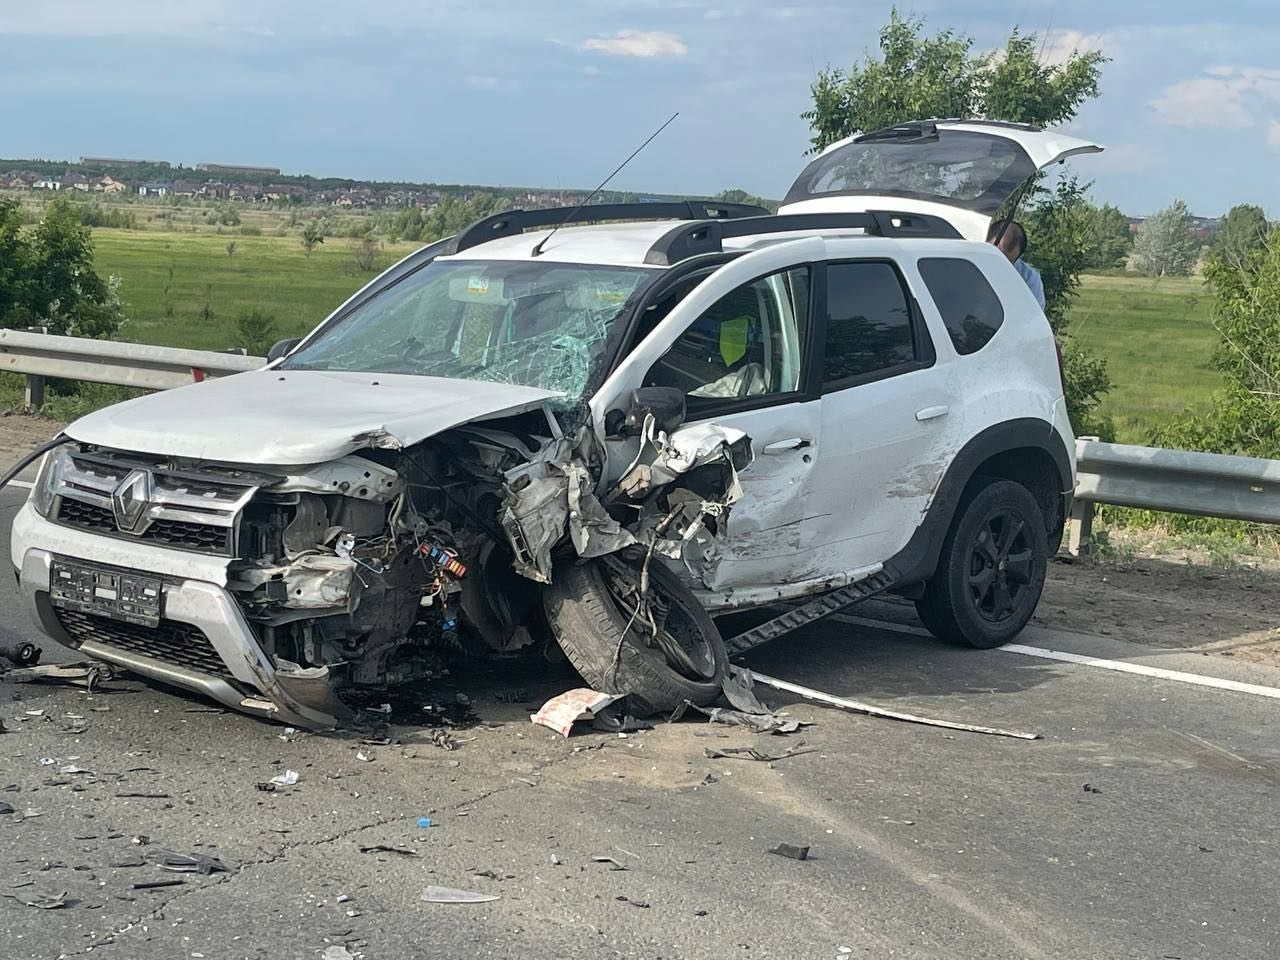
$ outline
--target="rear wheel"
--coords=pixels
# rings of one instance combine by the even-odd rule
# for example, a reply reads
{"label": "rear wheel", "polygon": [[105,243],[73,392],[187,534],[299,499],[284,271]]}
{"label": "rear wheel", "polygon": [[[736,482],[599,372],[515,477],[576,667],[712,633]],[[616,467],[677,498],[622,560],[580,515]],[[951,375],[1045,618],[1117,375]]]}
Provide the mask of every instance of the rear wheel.
{"label": "rear wheel", "polygon": [[937,570],[916,605],[921,620],[936,637],[988,649],[1006,643],[1020,632],[1033,615],[1043,590],[1048,554],[1044,517],[1036,500],[1024,486],[1011,481],[997,479],[972,498],[955,521],[944,543]]}
{"label": "rear wheel", "polygon": [[592,688],[607,693],[629,694],[639,711],[667,712],[688,700],[702,706],[717,699],[729,667],[724,641],[709,615],[679,578],[657,560],[651,564],[647,608],[637,613],[640,573],[637,565],[629,564],[614,556],[557,567],[545,596],[545,608],[549,625],[569,660]]}

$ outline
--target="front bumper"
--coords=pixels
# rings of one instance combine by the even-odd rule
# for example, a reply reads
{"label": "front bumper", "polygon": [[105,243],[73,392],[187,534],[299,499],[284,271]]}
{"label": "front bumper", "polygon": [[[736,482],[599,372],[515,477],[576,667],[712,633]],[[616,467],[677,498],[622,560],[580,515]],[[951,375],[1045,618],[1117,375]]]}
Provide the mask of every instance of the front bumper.
{"label": "front bumper", "polygon": [[[48,522],[27,503],[15,518],[11,534],[11,555],[19,576],[24,605],[39,629],[62,644],[135,673],[208,696],[232,709],[311,729],[327,729],[335,726],[342,707],[329,689],[324,669],[296,672],[279,669],[259,645],[238,604],[224,586],[226,561],[97,537]],[[164,620],[201,633],[225,668],[215,673],[192,666],[200,660],[168,642],[148,644],[147,628],[128,628],[129,642],[124,644],[125,627],[76,639],[68,633],[50,601],[51,566],[55,556],[162,575]],[[188,575],[195,570],[207,574],[209,580]]]}

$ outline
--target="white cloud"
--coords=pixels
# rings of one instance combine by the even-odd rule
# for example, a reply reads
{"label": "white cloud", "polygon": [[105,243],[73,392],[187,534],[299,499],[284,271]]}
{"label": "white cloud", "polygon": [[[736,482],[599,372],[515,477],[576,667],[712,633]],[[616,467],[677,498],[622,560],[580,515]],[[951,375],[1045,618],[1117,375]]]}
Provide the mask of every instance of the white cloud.
{"label": "white cloud", "polygon": [[588,39],[582,43],[582,49],[611,55],[644,58],[670,57],[675,58],[686,56],[688,49],[682,38],[672,33],[659,31],[622,30],[610,36],[598,36]]}
{"label": "white cloud", "polygon": [[1243,129],[1256,126],[1258,106],[1280,104],[1280,70],[1268,68],[1223,66],[1210,68],[1201,76],[1185,80],[1168,87],[1150,104],[1158,122],[1168,125],[1195,128]]}
{"label": "white cloud", "polygon": [[1280,120],[1272,120],[1268,123],[1267,144],[1273,150],[1280,151]]}
{"label": "white cloud", "polygon": [[1094,50],[1100,50],[1109,57],[1116,58],[1118,52],[1115,38],[1105,33],[1087,33],[1072,29],[1052,29],[1041,35],[1039,55],[1040,62],[1047,65],[1058,66],[1065,64],[1074,53],[1081,53]]}

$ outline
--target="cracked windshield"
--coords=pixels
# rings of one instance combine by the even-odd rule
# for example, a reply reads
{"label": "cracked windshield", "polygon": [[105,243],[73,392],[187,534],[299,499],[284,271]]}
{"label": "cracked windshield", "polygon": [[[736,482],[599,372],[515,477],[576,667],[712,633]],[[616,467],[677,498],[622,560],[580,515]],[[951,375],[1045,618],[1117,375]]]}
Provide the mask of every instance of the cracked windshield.
{"label": "cracked windshield", "polygon": [[284,368],[416,375],[501,382],[563,392],[567,405],[582,399],[592,372],[605,360],[605,344],[628,302],[656,273],[645,269],[518,261],[434,261],[360,306],[313,343],[290,358]]}

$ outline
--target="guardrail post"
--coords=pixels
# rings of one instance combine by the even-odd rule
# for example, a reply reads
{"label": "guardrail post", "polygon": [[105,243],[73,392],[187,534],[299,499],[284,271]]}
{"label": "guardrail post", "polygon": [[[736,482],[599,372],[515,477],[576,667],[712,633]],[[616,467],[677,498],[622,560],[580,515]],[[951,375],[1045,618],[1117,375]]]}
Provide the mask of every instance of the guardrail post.
{"label": "guardrail post", "polygon": [[1094,516],[1094,502],[1077,497],[1073,499],[1068,522],[1068,553],[1075,557],[1087,557],[1090,551],[1092,539],[1092,528]]}
{"label": "guardrail post", "polygon": [[[26,378],[25,395],[25,409],[38,413],[45,403],[46,378],[42,375],[27,374]],[[27,331],[32,333],[47,334],[47,326],[27,327]]]}

